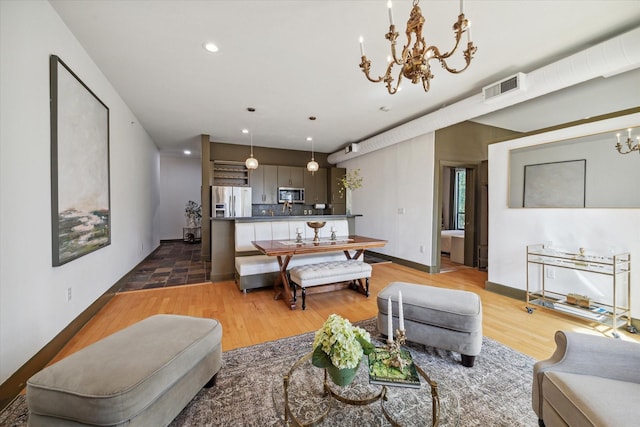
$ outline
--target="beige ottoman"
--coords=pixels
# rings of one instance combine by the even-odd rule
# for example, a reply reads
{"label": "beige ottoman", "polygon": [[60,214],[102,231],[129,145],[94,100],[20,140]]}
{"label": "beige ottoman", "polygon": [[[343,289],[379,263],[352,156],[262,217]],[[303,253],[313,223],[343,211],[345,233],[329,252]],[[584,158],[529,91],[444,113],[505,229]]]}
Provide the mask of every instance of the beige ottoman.
{"label": "beige ottoman", "polygon": [[204,385],[212,386],[222,363],[221,352],[222,325],[216,320],[174,315],[156,315],[148,318],[103,339],[44,369],[29,379],[27,383],[27,401],[30,413],[29,423],[31,427],[49,426],[167,426]]}
{"label": "beige ottoman", "polygon": [[480,352],[482,344],[482,308],[481,301],[478,295],[472,292],[439,288],[430,286],[399,282],[392,282],[377,295],[378,314],[377,323],[378,330],[383,334],[387,334],[388,297],[392,299],[393,322],[394,332],[398,327],[398,291],[402,292],[406,334],[406,340],[430,346],[461,353],[462,365],[472,368],[476,357]]}

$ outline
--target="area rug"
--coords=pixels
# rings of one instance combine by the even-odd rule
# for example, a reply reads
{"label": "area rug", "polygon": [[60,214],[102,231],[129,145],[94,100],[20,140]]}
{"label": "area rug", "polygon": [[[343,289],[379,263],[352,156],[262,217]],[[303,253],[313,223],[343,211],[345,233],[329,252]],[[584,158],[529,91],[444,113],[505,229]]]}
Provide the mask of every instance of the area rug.
{"label": "area rug", "polygon": [[[481,353],[472,369],[461,366],[459,354],[414,344],[407,345],[415,362],[436,382],[448,406],[443,408],[442,426],[537,426],[537,419],[531,408],[531,390],[533,359],[485,337]],[[214,388],[200,391],[172,423],[170,427],[204,426],[278,426],[284,423],[281,395],[283,376],[297,359],[310,351],[314,333],[309,333],[223,353],[223,365]],[[331,411],[339,411],[326,426],[384,426],[389,424],[382,416],[379,403],[361,407],[352,407],[346,410],[337,406]],[[24,396],[19,396],[0,416],[0,426],[27,426],[28,412]],[[374,318],[356,324],[368,330],[380,345]],[[401,425],[421,425],[407,422]]]}

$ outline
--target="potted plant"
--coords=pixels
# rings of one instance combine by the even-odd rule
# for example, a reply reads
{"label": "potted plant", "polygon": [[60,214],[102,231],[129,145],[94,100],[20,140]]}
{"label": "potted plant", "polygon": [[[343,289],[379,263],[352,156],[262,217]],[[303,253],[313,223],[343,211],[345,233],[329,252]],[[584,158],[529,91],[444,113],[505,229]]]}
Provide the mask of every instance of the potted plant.
{"label": "potted plant", "polygon": [[354,190],[362,187],[362,177],[360,177],[360,169],[356,169],[349,172],[339,179],[340,186],[339,187],[339,193],[341,197],[345,197],[345,202],[347,206],[347,214],[351,214],[351,192]]}
{"label": "potted plant", "polygon": [[358,367],[363,355],[368,355],[374,348],[370,341],[370,334],[362,328],[354,326],[347,320],[336,314],[331,314],[320,329],[316,332],[313,345],[314,350],[312,358],[312,364],[317,367],[326,369],[330,377],[335,384],[342,386],[350,384],[355,377]]}
{"label": "potted plant", "polygon": [[202,216],[202,212],[201,205],[195,202],[190,200],[186,205],[185,210],[185,216],[187,220],[187,226],[193,228],[199,226]]}

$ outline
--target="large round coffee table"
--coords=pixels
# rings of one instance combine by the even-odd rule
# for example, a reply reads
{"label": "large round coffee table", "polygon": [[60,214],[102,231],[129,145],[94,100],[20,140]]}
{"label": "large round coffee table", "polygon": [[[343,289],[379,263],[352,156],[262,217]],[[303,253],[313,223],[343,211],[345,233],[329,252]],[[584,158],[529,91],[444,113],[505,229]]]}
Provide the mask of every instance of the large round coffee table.
{"label": "large round coffee table", "polygon": [[286,426],[343,426],[366,425],[417,426],[459,426],[459,401],[454,393],[439,386],[418,365],[416,367],[421,378],[421,385],[419,389],[413,388],[369,384],[368,365],[366,358],[361,362],[355,379],[352,384],[342,387],[335,385],[326,375],[323,369],[315,367],[311,364],[312,351],[293,362],[291,367],[284,373],[281,380],[275,380],[272,391],[275,409]]}

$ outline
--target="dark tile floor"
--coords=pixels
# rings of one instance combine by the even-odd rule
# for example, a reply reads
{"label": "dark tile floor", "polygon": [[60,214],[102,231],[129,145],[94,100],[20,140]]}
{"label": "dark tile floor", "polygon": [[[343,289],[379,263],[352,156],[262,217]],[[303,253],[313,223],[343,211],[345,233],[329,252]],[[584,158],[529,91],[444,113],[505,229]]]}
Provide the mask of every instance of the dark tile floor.
{"label": "dark tile floor", "polygon": [[174,241],[162,241],[157,249],[134,270],[127,275],[119,292],[199,283],[207,281],[208,262],[201,261],[201,243],[187,243],[180,240]]}

